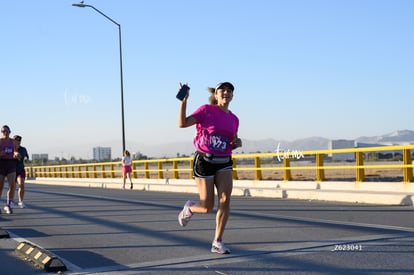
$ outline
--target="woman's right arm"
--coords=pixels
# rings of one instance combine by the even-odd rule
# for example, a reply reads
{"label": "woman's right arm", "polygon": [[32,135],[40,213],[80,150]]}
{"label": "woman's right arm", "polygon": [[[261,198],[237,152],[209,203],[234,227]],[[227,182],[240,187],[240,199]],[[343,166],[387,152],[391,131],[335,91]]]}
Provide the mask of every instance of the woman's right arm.
{"label": "woman's right arm", "polygon": [[178,119],[178,126],[181,128],[185,128],[193,125],[197,123],[197,120],[192,116],[191,115],[187,117],[186,114],[187,99],[188,99],[189,94],[188,92],[184,99],[180,102],[180,105]]}
{"label": "woman's right arm", "polygon": [[[4,150],[0,150],[0,157],[4,156],[5,154]],[[0,147],[1,149],[2,141],[2,140],[0,140]]]}

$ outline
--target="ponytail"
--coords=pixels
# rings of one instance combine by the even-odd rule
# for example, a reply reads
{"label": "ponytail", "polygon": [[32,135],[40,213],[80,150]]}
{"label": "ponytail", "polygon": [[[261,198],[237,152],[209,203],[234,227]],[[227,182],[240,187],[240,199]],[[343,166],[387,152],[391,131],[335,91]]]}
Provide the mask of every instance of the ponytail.
{"label": "ponytail", "polygon": [[209,97],[209,103],[213,105],[217,105],[217,103],[218,103],[216,98],[215,95],[215,90],[214,88],[208,87],[208,91],[212,94]]}

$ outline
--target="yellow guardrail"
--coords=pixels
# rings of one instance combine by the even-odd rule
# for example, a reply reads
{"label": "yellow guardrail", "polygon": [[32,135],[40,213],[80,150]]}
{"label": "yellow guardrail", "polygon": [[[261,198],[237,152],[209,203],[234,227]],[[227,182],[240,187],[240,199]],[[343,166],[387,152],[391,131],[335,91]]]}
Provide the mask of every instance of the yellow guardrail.
{"label": "yellow guardrail", "polygon": [[[304,179],[303,172],[310,171],[311,180],[322,181],[327,179],[327,173],[332,170],[339,171],[345,176],[345,171],[351,171],[355,181],[362,182],[366,180],[366,171],[377,169],[394,170],[403,182],[413,182],[413,168],[411,152],[414,148],[414,145],[402,145],[400,146],[388,146],[308,151],[289,151],[269,153],[239,154],[233,155],[233,179],[250,179],[255,180],[272,179],[272,175],[264,177],[264,173],[273,173],[273,177],[280,177],[285,181]],[[40,166],[26,167],[26,171],[29,177],[50,177],[73,178],[112,178],[121,177],[121,162],[106,162],[98,163]],[[193,157],[184,157],[182,158],[170,158],[146,160],[135,160],[132,164],[132,178],[146,178],[169,179],[192,178]],[[365,163],[364,154],[382,152],[385,151],[400,152],[403,160],[383,163]],[[339,165],[335,162],[324,162],[328,155],[355,153],[355,161]],[[293,172],[302,171],[302,174],[293,175]],[[243,178],[239,177],[243,173]],[[309,180],[309,174],[306,179]]]}

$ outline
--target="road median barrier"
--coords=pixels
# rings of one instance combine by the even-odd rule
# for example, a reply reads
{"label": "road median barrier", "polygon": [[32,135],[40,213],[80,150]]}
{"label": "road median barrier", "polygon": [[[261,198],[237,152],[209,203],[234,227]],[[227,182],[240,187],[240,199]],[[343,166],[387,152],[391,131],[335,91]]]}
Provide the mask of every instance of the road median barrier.
{"label": "road median barrier", "polygon": [[28,260],[47,272],[51,272],[66,271],[67,269],[65,265],[57,256],[50,252],[31,243],[23,241],[25,242],[20,242],[17,246],[15,250],[17,254],[27,260]]}

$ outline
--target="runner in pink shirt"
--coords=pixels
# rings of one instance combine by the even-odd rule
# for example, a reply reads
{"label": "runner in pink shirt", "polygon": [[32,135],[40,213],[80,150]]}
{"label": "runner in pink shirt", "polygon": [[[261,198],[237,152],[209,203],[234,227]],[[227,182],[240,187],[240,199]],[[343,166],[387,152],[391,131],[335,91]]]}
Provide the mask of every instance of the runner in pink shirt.
{"label": "runner in pink shirt", "polygon": [[3,208],[6,214],[11,214],[13,213],[11,205],[15,190],[16,168],[16,161],[20,156],[17,150],[18,146],[16,141],[10,138],[10,134],[11,132],[9,126],[5,125],[1,127],[0,150],[0,198],[2,193],[4,185],[5,179],[7,177],[9,188],[8,188],[6,204]]}
{"label": "runner in pink shirt", "polygon": [[180,105],[178,121],[179,127],[183,128],[196,125],[196,135],[194,139],[194,144],[196,151],[194,158],[193,173],[199,192],[199,202],[187,201],[178,216],[178,221],[181,226],[186,226],[190,219],[194,213],[209,213],[214,209],[215,194],[214,189],[217,188],[218,200],[218,207],[216,217],[216,222],[215,235],[212,243],[211,252],[222,254],[226,254],[230,253],[230,249],[226,247],[222,241],[222,238],[229,215],[230,209],[230,199],[233,185],[232,170],[232,151],[237,148],[242,146],[241,140],[238,136],[239,119],[229,109],[229,105],[233,98],[234,86],[229,82],[218,83],[217,88],[208,88],[211,95],[209,99],[210,103],[201,106],[189,116],[186,115],[186,108],[189,92],[185,96]]}
{"label": "runner in pink shirt", "polygon": [[133,188],[133,184],[131,176],[132,170],[132,159],[129,151],[127,150],[124,151],[124,155],[122,158],[122,165],[123,183],[123,189],[125,189],[126,179],[128,176],[130,183],[130,187],[131,191]]}

